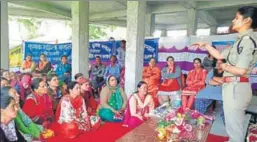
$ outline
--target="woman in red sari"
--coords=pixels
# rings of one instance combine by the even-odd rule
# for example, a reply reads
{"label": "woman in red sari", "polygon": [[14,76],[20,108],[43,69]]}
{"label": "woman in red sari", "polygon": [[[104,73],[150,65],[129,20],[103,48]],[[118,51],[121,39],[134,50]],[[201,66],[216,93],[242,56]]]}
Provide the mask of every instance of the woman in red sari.
{"label": "woman in red sari", "polygon": [[143,70],[143,81],[147,83],[148,87],[148,92],[152,97],[154,101],[155,106],[156,108],[159,104],[157,96],[158,88],[161,77],[161,70],[157,67],[155,65],[155,58],[151,58],[149,64],[149,66],[148,67],[144,67]]}
{"label": "woman in red sari", "polygon": [[97,129],[100,125],[100,118],[96,116],[88,116],[84,99],[83,98],[80,94],[81,92],[81,86],[76,82],[70,82],[68,85],[69,95],[64,95],[58,105],[56,112],[56,119],[58,123],[59,129],[57,132],[60,135],[67,138],[74,138],[81,133],[88,131]]}
{"label": "woman in red sari", "polygon": [[34,122],[37,124],[42,124],[45,122],[54,120],[53,119],[54,114],[53,111],[52,100],[50,96],[47,94],[47,90],[46,83],[41,79],[43,78],[34,78],[32,81],[32,86],[31,84],[32,90],[33,92],[29,95],[27,96],[26,100],[22,109],[23,109],[24,113],[28,115],[32,120]]}
{"label": "woman in red sari", "polygon": [[93,90],[88,79],[87,78],[83,78],[78,81],[78,82],[81,86],[81,96],[84,98],[88,114],[91,115],[91,114],[95,114],[97,109],[98,104],[94,98],[93,94]]}
{"label": "woman in red sari", "polygon": [[182,94],[182,104],[183,108],[187,109],[191,109],[193,105],[195,99],[195,95],[202,89],[205,87],[205,81],[207,74],[207,70],[203,69],[201,65],[201,59],[197,58],[195,58],[193,62],[194,64],[194,69],[190,71],[189,72],[186,81],[186,87],[183,89]]}

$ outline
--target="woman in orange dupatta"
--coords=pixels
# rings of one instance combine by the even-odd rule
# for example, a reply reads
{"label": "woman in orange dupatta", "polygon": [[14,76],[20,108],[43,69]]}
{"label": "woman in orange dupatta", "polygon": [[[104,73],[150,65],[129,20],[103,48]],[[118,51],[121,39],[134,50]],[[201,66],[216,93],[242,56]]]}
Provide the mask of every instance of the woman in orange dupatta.
{"label": "woman in orange dupatta", "polygon": [[148,87],[148,92],[152,97],[154,101],[154,107],[157,107],[159,104],[157,95],[159,83],[160,83],[161,75],[161,70],[157,67],[155,66],[155,62],[156,62],[154,58],[151,58],[149,62],[149,66],[148,67],[144,67],[143,70],[143,81],[147,83]]}
{"label": "woman in orange dupatta", "polygon": [[40,56],[40,60],[37,68],[36,69],[36,73],[46,73],[47,74],[50,70],[51,72],[51,63],[47,61],[46,56],[45,54],[41,54]]}
{"label": "woman in orange dupatta", "polygon": [[193,62],[194,64],[194,69],[190,71],[189,72],[186,81],[186,87],[183,89],[182,94],[182,104],[183,108],[187,109],[191,109],[193,105],[195,99],[195,95],[202,89],[205,87],[205,81],[207,74],[207,70],[203,69],[201,65],[201,59],[197,58],[195,58]]}
{"label": "woman in orange dupatta", "polygon": [[34,61],[33,63],[32,56],[31,55],[27,55],[26,60],[24,61],[20,71],[23,73],[29,73],[34,72],[34,71],[36,67],[36,65]]}

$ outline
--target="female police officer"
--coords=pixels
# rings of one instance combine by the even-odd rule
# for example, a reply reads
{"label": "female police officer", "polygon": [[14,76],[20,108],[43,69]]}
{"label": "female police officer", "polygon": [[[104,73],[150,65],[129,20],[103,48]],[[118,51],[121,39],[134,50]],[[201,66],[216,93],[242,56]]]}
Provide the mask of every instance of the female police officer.
{"label": "female police officer", "polygon": [[225,59],[228,61],[222,65],[224,72],[224,83],[222,89],[222,93],[224,104],[225,120],[226,126],[226,130],[229,136],[229,142],[244,142],[244,121],[245,111],[252,97],[252,92],[251,85],[249,82],[249,75],[251,71],[255,65],[257,61],[257,53],[256,49],[257,37],[253,31],[253,29],[257,28],[257,8],[250,6],[246,6],[239,9],[238,10],[234,19],[232,22],[232,29],[239,33],[237,38],[233,46],[225,50],[221,53],[207,43],[200,42],[193,44],[199,47],[203,47],[208,50],[211,55],[218,59]]}

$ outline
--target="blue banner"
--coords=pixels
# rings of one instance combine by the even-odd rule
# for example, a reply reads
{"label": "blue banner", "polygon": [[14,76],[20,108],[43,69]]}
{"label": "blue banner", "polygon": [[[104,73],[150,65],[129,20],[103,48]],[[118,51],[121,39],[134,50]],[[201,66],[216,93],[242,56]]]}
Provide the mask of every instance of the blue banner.
{"label": "blue banner", "polygon": [[[157,38],[155,39],[146,39],[144,45],[144,63],[148,63],[152,57],[155,58],[156,62],[158,61],[158,45],[159,39]],[[116,52],[119,47],[120,49],[120,41],[116,41],[116,47],[114,53],[116,53],[117,56],[117,52]]]}
{"label": "blue banner", "polygon": [[37,64],[39,61],[40,55],[41,53],[45,54],[47,58],[51,63],[53,65],[60,63],[61,59],[61,56],[66,55],[68,58],[68,62],[71,63],[71,59],[72,51],[71,52],[72,45],[71,43],[53,44],[42,43],[34,42],[25,42],[24,45],[24,59],[25,59],[27,55],[31,55],[34,62],[35,61]]}
{"label": "blue banner", "polygon": [[144,55],[144,62],[149,62],[151,58],[155,58],[156,62],[158,61],[158,45],[159,39],[147,39],[145,40]]}
{"label": "blue banner", "polygon": [[100,41],[98,42],[90,42],[89,51],[89,59],[90,61],[95,60],[95,57],[98,56],[100,57],[102,61],[107,62],[109,61],[111,56],[114,51],[114,46],[116,42],[114,41]]}
{"label": "blue banner", "polygon": [[234,43],[234,41],[216,41],[211,43],[213,44],[212,45],[216,47],[216,49],[217,49],[221,52],[225,49],[231,47]]}
{"label": "blue banner", "polygon": [[[33,60],[37,63],[39,62],[39,58],[41,53],[44,53],[47,57],[48,61],[49,61],[54,65],[60,63],[61,57],[62,55],[66,55],[68,58],[68,60],[71,64],[71,57],[72,53],[71,51],[72,47],[72,43],[52,44],[41,43],[35,42],[25,42],[24,45],[24,59],[28,54],[32,56]],[[117,49],[120,48],[120,41],[98,41],[94,42],[90,42],[89,51],[89,59],[90,61],[94,61],[96,56],[100,56],[103,62],[109,62],[110,60],[111,55],[117,55]],[[155,39],[146,39],[145,41],[144,54],[144,61],[145,63],[150,61],[150,58],[154,57],[158,62],[158,45],[159,39],[157,38]]]}

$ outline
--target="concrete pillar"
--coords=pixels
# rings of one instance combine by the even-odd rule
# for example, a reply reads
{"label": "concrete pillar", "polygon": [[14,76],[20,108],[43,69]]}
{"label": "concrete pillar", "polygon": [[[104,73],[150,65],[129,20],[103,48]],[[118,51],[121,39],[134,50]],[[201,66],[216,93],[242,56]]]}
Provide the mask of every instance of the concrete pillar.
{"label": "concrete pillar", "polygon": [[146,20],[145,25],[145,36],[148,37],[154,36],[153,35],[153,34],[155,30],[155,14],[148,13],[146,16],[146,18],[145,22]]}
{"label": "concrete pillar", "polygon": [[188,18],[187,29],[187,33],[188,37],[190,35],[196,35],[197,27],[197,20],[198,18],[196,9],[188,9]]}
{"label": "concrete pillar", "polygon": [[1,68],[8,70],[9,70],[9,38],[8,21],[8,5],[7,1],[1,1],[0,5],[1,11]]}
{"label": "concrete pillar", "polygon": [[89,44],[89,2],[87,1],[72,1],[72,79],[76,73],[84,73],[82,74],[86,77],[90,76],[88,75],[89,63],[89,50],[88,52]]}
{"label": "concrete pillar", "polygon": [[144,51],[144,47],[145,27],[145,15],[147,4],[146,6],[146,1],[128,1],[127,4],[127,42],[126,49],[125,70],[126,68],[125,75],[125,91],[128,97],[130,95],[135,91],[136,91],[136,86],[138,82],[142,80],[143,59]]}
{"label": "concrete pillar", "polygon": [[210,35],[216,35],[217,33],[217,26],[211,26],[210,29]]}
{"label": "concrete pillar", "polygon": [[161,32],[161,37],[167,37],[167,29],[162,29]]}

